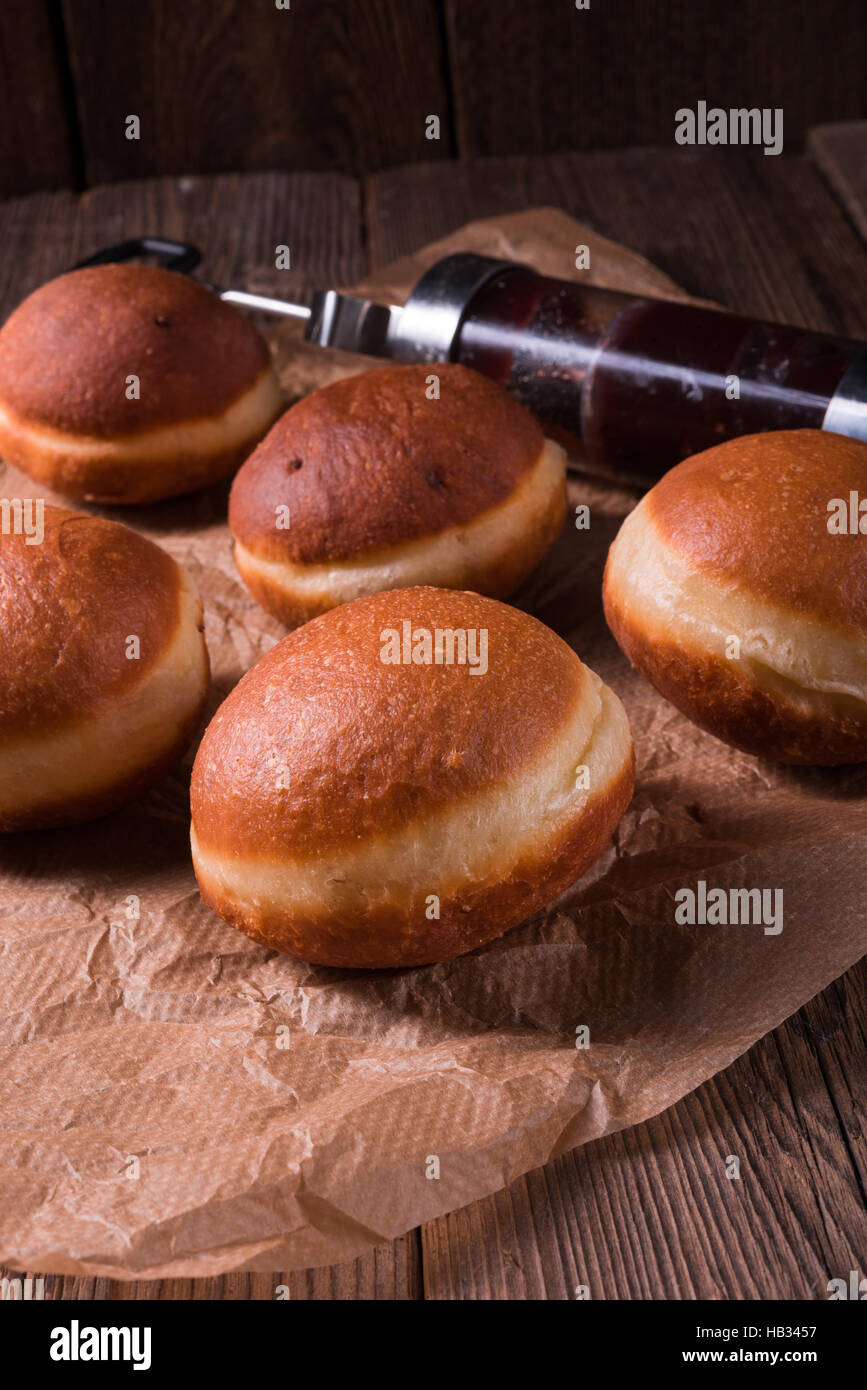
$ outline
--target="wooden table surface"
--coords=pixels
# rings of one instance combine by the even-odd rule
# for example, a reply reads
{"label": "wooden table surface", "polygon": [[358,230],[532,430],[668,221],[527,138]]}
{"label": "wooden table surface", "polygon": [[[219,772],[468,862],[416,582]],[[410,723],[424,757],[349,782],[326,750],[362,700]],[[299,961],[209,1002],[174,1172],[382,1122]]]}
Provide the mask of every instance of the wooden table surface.
{"label": "wooden table surface", "polygon": [[[823,1298],[829,1277],[867,1270],[867,1156],[863,1132],[867,968],[863,961],[716,1077],[648,1123],[574,1150],[488,1199],[434,1221],[350,1264],[302,1272],[136,1283],[47,1275],[47,1298],[271,1299],[280,1283],[301,1299],[569,1299],[579,1283],[590,1284],[597,1298]],[[305,286],[347,283],[474,218],[553,204],[647,256],[689,290],[742,312],[867,338],[867,121],[817,128],[803,156],[768,157],[736,150],[635,149],[409,166],[359,181],[333,174],[259,174],[161,179],[99,187],[84,193],[42,193],[0,204],[0,308],[3,318],[27,291],[101,245],[147,231],[192,240],[205,249],[207,273],[214,281],[285,294],[281,272],[267,270],[274,246],[288,240]],[[720,1181],[726,1154],[743,1154],[742,1182]]]}

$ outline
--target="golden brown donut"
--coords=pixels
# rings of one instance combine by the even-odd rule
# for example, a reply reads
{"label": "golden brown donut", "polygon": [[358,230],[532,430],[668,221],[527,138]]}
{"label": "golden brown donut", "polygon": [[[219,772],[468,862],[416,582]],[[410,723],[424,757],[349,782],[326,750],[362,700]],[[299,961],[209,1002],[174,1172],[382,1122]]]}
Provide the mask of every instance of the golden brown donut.
{"label": "golden brown donut", "polygon": [[49,488],[73,498],[106,503],[144,503],[193,491],[232,473],[271,424],[283,403],[265,340],[248,320],[204,286],[178,273],[144,265],[114,264],[77,270],[46,283],[23,301],[0,330],[0,455]]}
{"label": "golden brown donut", "polygon": [[609,552],[604,581],[605,612],[611,631],[630,660],[664,696],[697,724],[739,748],[786,763],[835,764],[867,760],[867,533],[837,534],[831,528],[834,498],[849,505],[851,492],[867,497],[867,446],[848,437],[812,430],[763,433],[729,441],[690,458],[667,473],[626,519]]}
{"label": "golden brown donut", "polygon": [[[292,626],[353,598],[379,590],[425,584],[470,589],[505,598],[519,586],[559,534],[566,512],[565,454],[559,445],[545,439],[535,419],[497,384],[463,366],[445,364],[380,367],[322,387],[290,409],[272,429],[234,479],[228,519],[236,541],[235,558],[243,580],[259,603]],[[439,398],[430,398],[430,376],[439,379]]]}
{"label": "golden brown donut", "polygon": [[161,779],[182,755],[202,715],[208,686],[209,663],[202,631],[202,606],[179,565],[157,545],[118,523],[45,505],[41,527],[34,512],[26,527],[20,509],[4,500],[0,553],[0,831],[60,825],[85,820],[119,806]]}
{"label": "golden brown donut", "polygon": [[478,594],[421,587],[366,596],[319,617],[283,639],[247,673],[213,718],[196,756],[191,787],[193,860],[202,896],[224,919],[261,943],[305,961],[345,967],[397,967],[449,960],[501,935],[562,892],[602,851],[630,800],[633,782],[632,740],[620,701],[558,636],[529,615]]}

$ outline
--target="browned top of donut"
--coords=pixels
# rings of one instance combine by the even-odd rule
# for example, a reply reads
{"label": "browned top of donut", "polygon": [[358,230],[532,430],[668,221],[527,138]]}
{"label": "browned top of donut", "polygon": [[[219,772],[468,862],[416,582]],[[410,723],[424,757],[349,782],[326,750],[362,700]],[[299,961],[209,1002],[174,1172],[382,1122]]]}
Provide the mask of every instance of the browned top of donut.
{"label": "browned top of donut", "polygon": [[[180,571],[171,557],[155,544],[124,525],[46,505],[42,544],[28,544],[25,534],[0,534],[0,743],[27,733],[53,732],[74,724],[79,718],[105,710],[108,716],[113,705],[142,681],[172,641],[179,618]],[[140,659],[127,659],[127,637],[140,639]]]}
{"label": "browned top of donut", "polygon": [[[573,651],[553,632],[523,612],[472,593],[423,587],[377,593],[332,610],[286,636],[248,672],[217,712],[205,734],[195,762],[191,789],[193,824],[201,847],[218,853],[247,854],[279,861],[285,856],[314,856],[328,847],[354,845],[520,774],[556,737],[582,694],[591,699],[589,674]],[[439,629],[487,631],[487,673],[472,675],[470,664],[385,664],[381,659],[385,631],[402,633],[405,620],[412,634]]]}
{"label": "browned top of donut", "polygon": [[[494,382],[462,366],[442,363],[431,365],[394,365],[367,371],[318,389],[282,415],[242,468],[234,481],[230,503],[230,525],[236,539],[262,559],[312,563],[350,559],[438,533],[451,526],[467,522],[505,499],[538,459],[545,440],[535,419]],[[289,505],[290,528],[277,529],[277,507]],[[428,399],[426,382],[433,373],[440,381],[439,399]]]}
{"label": "browned top of donut", "polygon": [[867,498],[867,444],[835,434],[810,429],[764,433],[731,440],[690,458],[668,472],[647,496],[649,513],[661,537],[693,566],[794,612],[867,634],[867,534],[830,534],[828,527],[830,500],[848,499],[852,490]]}
{"label": "browned top of donut", "polygon": [[[149,266],[119,264],[80,269],[48,282],[23,301],[0,330],[0,403],[28,422],[79,435],[107,438],[218,416],[253,385],[269,361],[268,347],[258,331],[244,316],[204,286],[180,274]],[[140,399],[127,399],[127,376],[140,378]]]}

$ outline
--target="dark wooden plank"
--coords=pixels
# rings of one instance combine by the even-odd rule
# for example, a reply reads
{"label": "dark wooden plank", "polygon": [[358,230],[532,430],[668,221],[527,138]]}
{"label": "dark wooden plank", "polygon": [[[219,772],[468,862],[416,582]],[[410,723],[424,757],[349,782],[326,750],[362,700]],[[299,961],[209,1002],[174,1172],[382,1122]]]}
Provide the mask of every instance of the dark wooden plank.
{"label": "dark wooden plank", "polygon": [[[827,1282],[863,1265],[865,1222],[864,1161],[859,1106],[863,1106],[864,1021],[867,1016],[867,969],[862,963],[725,1071],[653,1121],[575,1150],[488,1199],[423,1227],[425,1297],[436,1299],[574,1299],[579,1285],[587,1286],[592,1299],[809,1299],[827,1297]],[[725,1177],[730,1154],[740,1159],[740,1180]]]}
{"label": "dark wooden plank", "polygon": [[[434,0],[293,0],[290,9],[235,0],[215,0],[203,7],[158,0],[146,5],[118,5],[115,0],[63,0],[89,183],[172,173],[265,169],[366,171],[399,162],[447,155],[451,149],[440,20]],[[443,128],[440,142],[425,139],[425,118],[439,113]],[[126,140],[125,121],[130,113],[141,117],[141,140]]]}
{"label": "dark wooden plank", "polygon": [[0,261],[0,319],[4,318],[24,296],[47,278],[72,264],[75,253],[75,234],[76,196],[66,191],[33,195],[0,202],[0,245],[4,249]]}
{"label": "dark wooden plank", "polygon": [[[109,184],[87,191],[78,202],[75,226],[76,254],[84,255],[109,239],[116,240],[155,229],[168,236],[193,241],[203,252],[201,275],[219,285],[233,284],[268,294],[302,295],[317,285],[347,282],[363,274],[367,259],[363,243],[360,187],[355,180],[341,175],[317,173],[250,173],[211,177],[182,177]],[[291,248],[291,270],[276,269],[276,247],[284,244]]]}
{"label": "dark wooden plank", "polygon": [[523,156],[479,161],[449,161],[417,164],[379,173],[366,179],[366,212],[368,243],[372,268],[376,269],[444,236],[467,221],[515,211],[528,207],[530,161]]}
{"label": "dark wooden plank", "polygon": [[819,172],[807,157],[768,159],[751,153],[656,149],[634,149],[424,165],[382,172],[367,181],[367,211],[371,260],[375,267],[413,251],[470,220],[552,204],[646,256],[693,294],[717,300],[733,310],[857,334],[867,324],[867,285],[862,245]]}
{"label": "dark wooden plank", "polygon": [[[409,1301],[422,1298],[421,1251],[419,1232],[412,1232],[388,1246],[380,1247],[348,1264],[304,1271],[228,1275],[205,1279],[126,1281],[53,1275],[45,1276],[44,1295],[48,1300],[164,1300],[177,1301],[274,1300],[288,1297],[292,1300],[349,1301]],[[28,1277],[0,1268],[0,1277],[19,1278]]]}
{"label": "dark wooden plank", "polygon": [[[0,241],[5,253],[0,263],[0,317],[4,317],[30,290],[103,245],[145,233],[157,233],[198,243],[204,258],[200,274],[214,283],[239,286],[270,294],[304,298],[317,285],[350,282],[363,276],[368,262],[362,234],[361,194],[357,181],[338,175],[316,173],[292,175],[272,173],[146,180],[105,185],[78,196],[63,192],[0,202]],[[291,270],[276,269],[276,246],[285,244],[291,248]],[[262,323],[273,332],[274,319]]]}
{"label": "dark wooden plank", "polygon": [[861,116],[867,80],[867,15],[861,0],[762,0],[730,0],[724,5],[684,0],[606,0],[579,11],[571,0],[541,6],[520,0],[445,0],[459,154],[486,156],[636,144],[673,143],[675,110],[705,101],[712,107],[783,107],[788,151],[800,150],[807,127],[819,121]]}
{"label": "dark wooden plank", "polygon": [[769,159],[749,152],[632,151],[556,157],[533,170],[528,193],[533,202],[552,201],[560,205],[577,194],[589,223],[640,251],[692,293],[714,299],[735,311],[857,335],[867,328],[867,283],[862,246],[824,180],[807,157]]}
{"label": "dark wooden plank", "polygon": [[867,242],[867,120],[819,126],[809,131],[807,150],[844,206],[863,239]]}
{"label": "dark wooden plank", "polygon": [[63,34],[53,24],[54,7],[49,0],[6,0],[0,10],[0,197],[45,188],[72,186],[77,180],[75,114],[71,91],[66,80]]}

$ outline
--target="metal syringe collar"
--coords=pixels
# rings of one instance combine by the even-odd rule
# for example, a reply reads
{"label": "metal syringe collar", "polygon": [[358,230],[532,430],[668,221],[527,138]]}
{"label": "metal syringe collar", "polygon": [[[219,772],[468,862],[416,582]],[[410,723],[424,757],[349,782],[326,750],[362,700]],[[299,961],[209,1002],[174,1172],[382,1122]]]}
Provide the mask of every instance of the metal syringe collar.
{"label": "metal syringe collar", "polygon": [[398,362],[433,362],[451,360],[455,350],[461,325],[473,298],[488,282],[503,273],[525,268],[518,263],[473,253],[455,253],[436,262],[418,281],[394,323],[388,344],[388,355]]}

